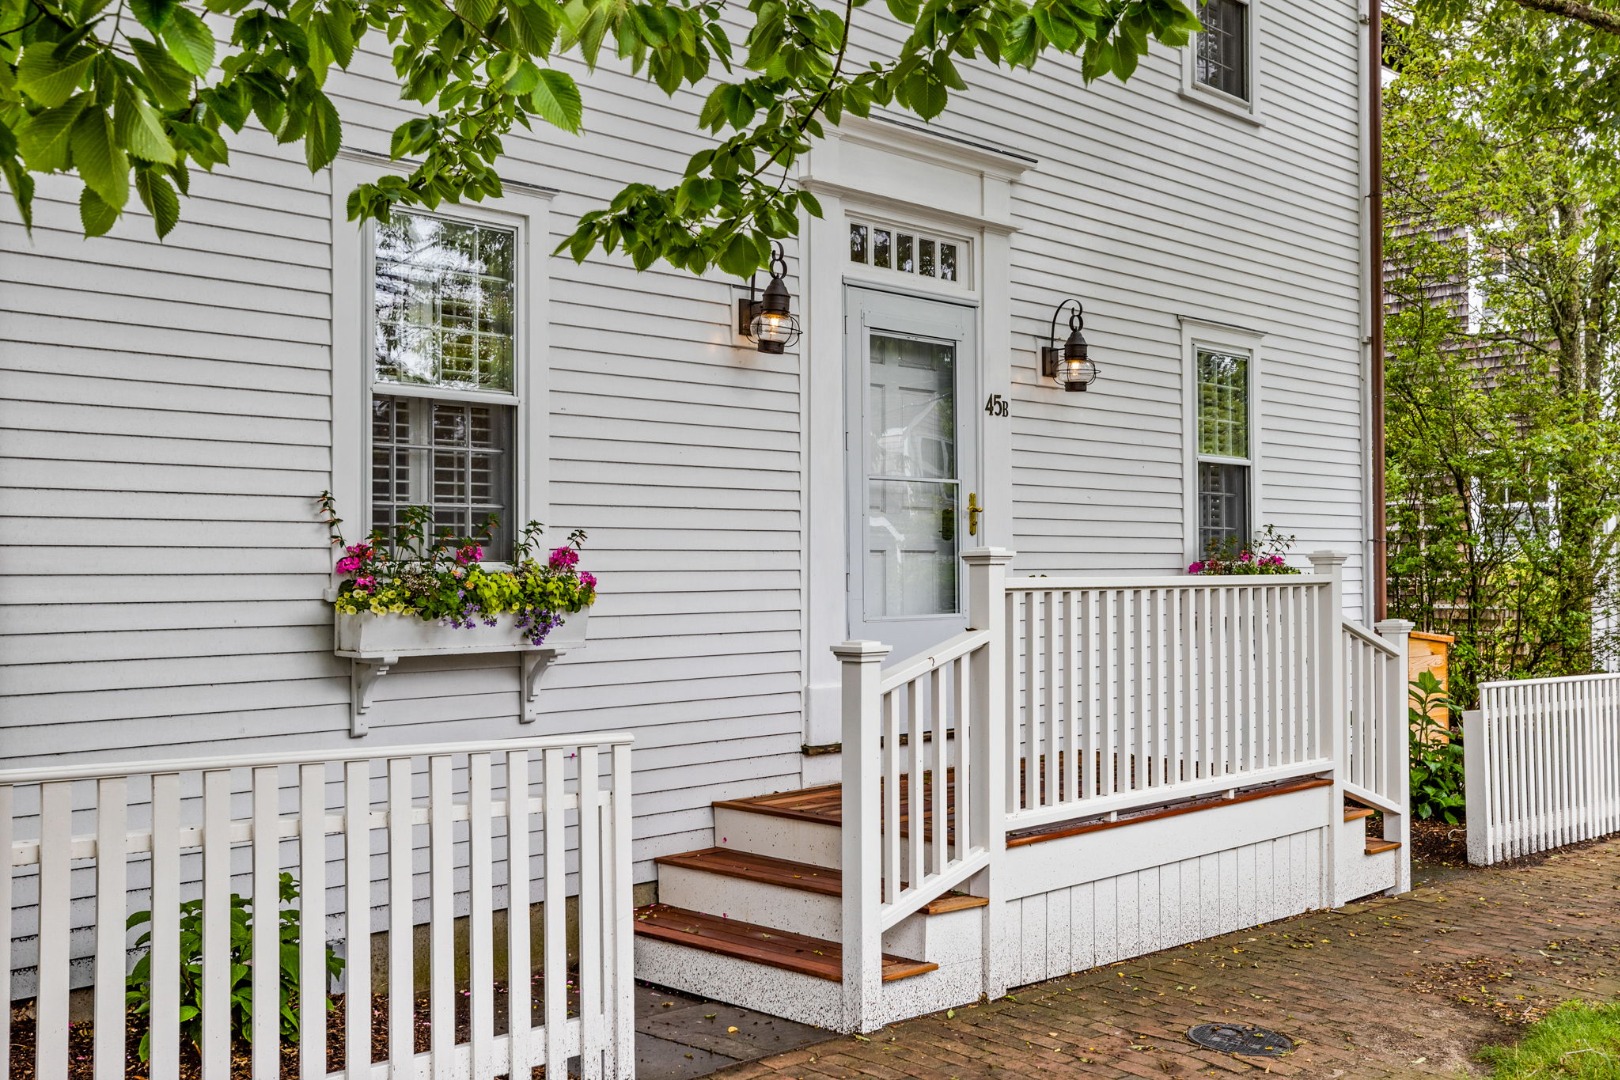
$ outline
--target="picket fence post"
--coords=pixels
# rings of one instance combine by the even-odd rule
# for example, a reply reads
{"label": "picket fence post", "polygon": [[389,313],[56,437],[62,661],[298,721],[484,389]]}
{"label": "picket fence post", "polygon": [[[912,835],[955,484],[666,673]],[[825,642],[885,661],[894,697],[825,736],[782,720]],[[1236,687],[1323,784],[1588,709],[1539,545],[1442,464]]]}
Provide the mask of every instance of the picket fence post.
{"label": "picket fence post", "polygon": [[977,726],[974,743],[978,758],[974,764],[971,795],[972,829],[988,849],[988,866],[973,879],[971,891],[990,900],[983,913],[983,991],[991,1001],[1005,994],[1009,983],[1006,960],[1013,947],[1007,915],[1006,874],[999,872],[1006,858],[1005,837],[1007,809],[1007,682],[1011,678],[1007,650],[1005,571],[1016,554],[1008,549],[978,548],[962,554],[968,569],[968,629],[988,631],[988,645],[977,653],[971,670],[972,712]]}
{"label": "picket fence post", "polygon": [[879,689],[882,663],[891,647],[872,641],[849,641],[831,648],[842,670],[842,890],[843,1026],[847,1031],[862,1032],[875,1029],[881,990],[882,937],[879,911],[881,900],[880,770],[875,763],[881,759]]}

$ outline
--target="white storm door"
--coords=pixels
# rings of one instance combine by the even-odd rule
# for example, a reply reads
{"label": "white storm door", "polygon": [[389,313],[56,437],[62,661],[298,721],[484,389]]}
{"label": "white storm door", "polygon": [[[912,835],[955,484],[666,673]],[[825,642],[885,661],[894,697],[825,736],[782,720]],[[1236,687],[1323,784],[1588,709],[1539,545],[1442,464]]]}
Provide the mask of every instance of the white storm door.
{"label": "white storm door", "polygon": [[894,660],[920,652],[966,629],[964,583],[960,552],[978,544],[969,533],[969,495],[978,495],[977,380],[975,309],[961,305],[852,287],[846,289],[846,440],[850,532],[848,605],[851,639],[877,640],[892,646]]}

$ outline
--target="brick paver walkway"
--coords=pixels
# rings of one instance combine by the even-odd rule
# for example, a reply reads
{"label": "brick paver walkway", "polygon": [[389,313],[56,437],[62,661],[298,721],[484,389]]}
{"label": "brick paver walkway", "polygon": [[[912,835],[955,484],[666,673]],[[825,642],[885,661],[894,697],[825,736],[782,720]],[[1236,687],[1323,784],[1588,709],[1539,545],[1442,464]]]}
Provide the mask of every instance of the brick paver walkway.
{"label": "brick paver walkway", "polygon": [[[1415,892],[1316,913],[1020,989],[1004,1000],[900,1023],[865,1038],[843,1038],[724,1071],[727,1080],[760,1077],[871,1077],[884,1078],[1057,1077],[1146,1078],[1226,1076],[1254,1071],[1313,1078],[1453,1077],[1482,1075],[1471,1054],[1484,1043],[1512,1040],[1516,1026],[1565,999],[1620,997],[1620,838],[1510,868],[1421,871]],[[1237,1058],[1195,1048],[1184,1038],[1189,1026],[1223,1020],[1261,1025],[1302,1041],[1295,1053],[1277,1060]]]}

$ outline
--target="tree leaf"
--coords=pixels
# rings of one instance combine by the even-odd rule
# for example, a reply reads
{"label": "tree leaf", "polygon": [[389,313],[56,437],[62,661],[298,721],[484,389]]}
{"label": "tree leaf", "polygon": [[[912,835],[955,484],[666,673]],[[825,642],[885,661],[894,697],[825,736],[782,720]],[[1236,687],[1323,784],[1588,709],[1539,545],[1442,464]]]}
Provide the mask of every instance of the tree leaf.
{"label": "tree leaf", "polygon": [[178,109],[189,103],[194,78],[176,63],[164,49],[154,41],[141,38],[130,38],[129,43],[150,86],[153,99],[163,108]]}
{"label": "tree leaf", "polygon": [[81,221],[86,238],[104,235],[115,225],[119,215],[119,211],[107,205],[89,186],[81,190],[79,204]]}
{"label": "tree leaf", "polygon": [[143,204],[153,216],[156,233],[160,239],[172,231],[178,222],[180,209],[179,197],[171,183],[165,177],[150,169],[139,169],[136,174],[136,190]]}
{"label": "tree leaf", "polygon": [[161,32],[161,37],[170,54],[179,66],[197,77],[205,76],[212,67],[216,48],[216,43],[212,32],[202,20],[185,7],[176,5]]}
{"label": "tree leaf", "polygon": [[335,108],[324,92],[316,91],[309,112],[307,129],[304,136],[306,160],[312,172],[325,167],[333,161],[341,147],[341,121]]}
{"label": "tree leaf", "polygon": [[17,131],[17,148],[31,170],[42,172],[62,171],[68,167],[69,134],[89,99],[89,94],[79,94],[62,106],[36,114]]}
{"label": "tree leaf", "polygon": [[160,33],[168,21],[171,14],[178,4],[178,0],[130,0],[130,10],[140,24],[156,35]]}
{"label": "tree leaf", "polygon": [[577,133],[581,125],[583,116],[583,104],[578,88],[571,76],[554,68],[541,68],[539,72],[539,83],[529,96],[531,110],[553,125],[571,133]]}
{"label": "tree leaf", "polygon": [[112,209],[121,210],[127,201],[129,163],[124,150],[115,141],[111,119],[101,107],[92,107],[82,114],[74,124],[70,136],[73,164],[83,181]]}
{"label": "tree leaf", "polygon": [[16,88],[45,108],[56,108],[65,104],[78,88],[97,54],[92,52],[70,61],[57,59],[55,44],[46,42],[34,42],[28,46],[16,68]]}
{"label": "tree leaf", "polygon": [[144,98],[138,97],[128,82],[119,86],[116,96],[114,114],[116,140],[133,156],[142,160],[172,165],[176,159],[175,151],[156,112]]}

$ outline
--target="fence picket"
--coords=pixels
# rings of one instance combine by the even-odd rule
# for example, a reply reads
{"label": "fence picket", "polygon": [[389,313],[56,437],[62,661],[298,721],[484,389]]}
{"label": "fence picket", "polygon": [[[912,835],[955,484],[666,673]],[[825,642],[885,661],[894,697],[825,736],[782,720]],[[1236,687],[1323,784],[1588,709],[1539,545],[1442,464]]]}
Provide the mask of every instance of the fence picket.
{"label": "fence picket", "polygon": [[514,1078],[526,1075],[532,1060],[530,1032],[533,1026],[531,984],[533,967],[530,927],[530,780],[528,752],[516,749],[506,754],[508,901],[507,921],[508,955],[508,990],[509,1076]]}
{"label": "fence picket", "polygon": [[[36,1077],[67,1076],[69,929],[67,919],[40,919],[37,968],[36,1029]],[[72,784],[66,783],[46,785],[41,793],[40,813],[39,904],[41,912],[67,912],[71,899],[69,880],[72,827]]]}
{"label": "fence picket", "polygon": [[[12,956],[12,875],[10,867],[0,867],[0,950],[6,958],[9,988],[9,975]],[[14,789],[9,785],[0,785],[0,852],[8,853],[12,850],[13,834]],[[0,1060],[9,1063],[11,1059],[11,1011],[9,1007],[0,1010]]]}
{"label": "fence picket", "polygon": [[[127,951],[125,941],[127,866],[127,783],[124,777],[108,777],[97,783],[96,914],[97,929],[95,959],[94,1016],[94,1068],[97,1073],[111,1077],[123,1076],[125,1069],[125,1005],[124,982]],[[10,943],[9,934],[0,934],[0,942]],[[9,851],[9,844],[0,846],[0,852]]]}
{"label": "fence picket", "polygon": [[412,883],[412,763],[407,759],[394,759],[387,763],[387,807],[389,924],[388,937],[388,1059],[395,1075],[404,1076],[414,1075],[414,988]]}
{"label": "fence picket", "polygon": [[203,919],[202,996],[202,1080],[229,1080],[231,1057],[231,941],[230,820],[231,778],[229,770],[217,769],[204,773],[204,798],[202,912]]}
{"label": "fence picket", "polygon": [[429,999],[430,1049],[434,1080],[449,1080],[454,1074],[453,1048],[455,1044],[455,1002],[457,990],[454,959],[454,836],[451,824],[453,807],[452,760],[449,755],[434,755],[429,761],[430,945],[430,982]]}
{"label": "fence picket", "polygon": [[348,1080],[360,1080],[371,1075],[371,915],[369,865],[370,851],[370,762],[347,762],[344,779],[345,947],[345,1064]]}
{"label": "fence picket", "polygon": [[327,1005],[330,980],[326,965],[326,767],[324,763],[300,765],[298,834],[300,857],[300,923],[299,964],[300,1028],[299,1058],[301,1080],[316,1080],[327,1075]]}
{"label": "fence picket", "polygon": [[[278,769],[272,766],[252,769],[252,900],[254,917],[252,927],[251,983],[255,1005],[251,1014],[253,1080],[277,1080],[280,1075],[280,918]],[[260,1007],[256,1003],[276,1001],[277,1008]]]}
{"label": "fence picket", "polygon": [[151,1076],[178,1076],[180,1027],[179,912],[180,854],[178,831],[180,811],[179,776],[170,771],[152,776],[152,838],[149,970],[151,982],[151,1007],[148,1019]]}
{"label": "fence picket", "polygon": [[595,974],[601,968],[601,862],[599,856],[601,813],[599,789],[599,763],[596,747],[583,747],[578,758],[579,831],[580,840],[578,909],[581,977],[578,982],[581,1072],[582,1080],[599,1080],[601,1073],[603,1042],[601,985]]}

